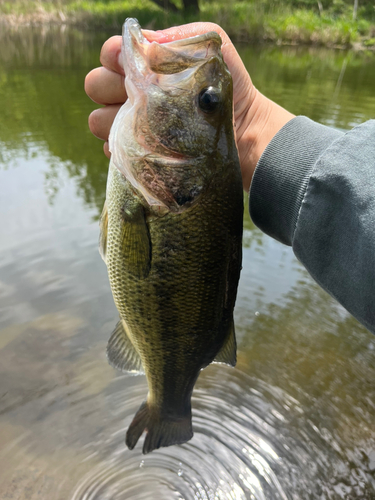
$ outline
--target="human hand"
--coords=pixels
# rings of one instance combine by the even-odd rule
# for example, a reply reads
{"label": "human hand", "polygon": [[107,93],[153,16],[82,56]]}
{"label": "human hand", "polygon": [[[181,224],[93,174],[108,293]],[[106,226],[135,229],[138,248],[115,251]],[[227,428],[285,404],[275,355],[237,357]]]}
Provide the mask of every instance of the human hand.
{"label": "human hand", "polygon": [[[225,32],[218,25],[211,23],[194,23],[159,31],[142,30],[144,35],[150,42],[166,43],[171,41],[194,36],[211,31],[216,31],[222,38],[222,51],[223,57],[233,78],[233,94],[234,116],[236,139],[241,167],[244,189],[248,191],[256,165],[265,148],[273,137],[293,115],[262,95],[254,86],[248,73],[234,46]],[[104,152],[109,158],[108,137],[112,123],[120,107],[127,99],[124,83],[124,71],[121,59],[121,36],[114,36],[106,41],[101,49],[100,61],[103,66],[92,70],[85,78],[85,90],[88,96],[95,102],[105,106],[92,112],[89,117],[89,126],[92,133],[104,141]]]}

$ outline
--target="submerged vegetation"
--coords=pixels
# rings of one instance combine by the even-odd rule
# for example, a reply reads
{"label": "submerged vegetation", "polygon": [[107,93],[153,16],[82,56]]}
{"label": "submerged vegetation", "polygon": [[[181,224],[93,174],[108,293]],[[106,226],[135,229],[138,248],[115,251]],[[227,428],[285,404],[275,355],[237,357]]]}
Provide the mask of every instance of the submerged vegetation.
{"label": "submerged vegetation", "polygon": [[50,23],[75,25],[89,29],[99,28],[119,29],[127,16],[137,17],[142,26],[154,29],[161,29],[173,25],[196,21],[212,21],[222,26],[235,41],[268,41],[293,44],[299,43],[332,46],[375,48],[375,0],[369,0],[198,0],[179,0],[0,0],[0,22],[13,25]]}

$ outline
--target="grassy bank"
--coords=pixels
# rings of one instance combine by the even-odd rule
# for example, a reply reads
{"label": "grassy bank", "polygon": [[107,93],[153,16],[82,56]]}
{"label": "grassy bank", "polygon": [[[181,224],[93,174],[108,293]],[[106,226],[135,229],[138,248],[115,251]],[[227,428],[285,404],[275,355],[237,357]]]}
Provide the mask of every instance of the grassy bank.
{"label": "grassy bank", "polygon": [[223,27],[235,41],[270,41],[278,43],[299,44],[313,44],[338,47],[375,48],[375,8],[360,11],[354,21],[351,6],[341,2],[341,7],[333,9],[304,8],[293,6],[292,2],[278,2],[271,0],[200,0],[200,14],[185,14],[181,12],[173,12],[162,9],[150,0],[0,0],[0,22],[16,26],[27,24],[66,24],[78,26],[88,29],[96,29],[101,28],[119,30],[125,18],[130,16],[138,18],[142,26],[157,29],[199,20],[216,22]]}

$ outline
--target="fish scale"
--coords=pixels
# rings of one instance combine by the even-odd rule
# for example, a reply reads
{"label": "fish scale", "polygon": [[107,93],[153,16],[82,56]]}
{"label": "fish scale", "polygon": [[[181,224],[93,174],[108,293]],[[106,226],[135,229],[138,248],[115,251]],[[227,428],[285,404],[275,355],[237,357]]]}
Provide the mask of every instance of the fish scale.
{"label": "fish scale", "polygon": [[[233,313],[241,264],[241,249],[243,202],[242,182],[232,124],[232,82],[221,56],[218,34],[213,33],[160,46],[147,43],[136,20],[126,20],[123,33],[126,78],[135,82],[142,77],[142,85],[127,85],[133,94],[118,114],[111,130],[110,143],[112,154],[107,184],[106,201],[101,220],[101,252],[107,265],[111,288],[120,319],[109,341],[107,351],[109,362],[123,371],[144,372],[147,378],[149,393],[127,431],[126,443],[131,450],[145,429],[147,433],[142,452],[147,453],[157,448],[185,442],[193,436],[191,417],[191,395],[200,371],[214,361],[235,365],[236,352]],[[216,92],[221,99],[220,106],[206,112],[211,93]],[[167,77],[180,78],[178,96],[173,94]],[[208,92],[201,112],[199,101],[201,92]],[[169,131],[181,126],[181,120],[187,130],[173,134]],[[144,138],[145,129],[148,137],[146,148]],[[205,43],[208,50],[201,51]]]}

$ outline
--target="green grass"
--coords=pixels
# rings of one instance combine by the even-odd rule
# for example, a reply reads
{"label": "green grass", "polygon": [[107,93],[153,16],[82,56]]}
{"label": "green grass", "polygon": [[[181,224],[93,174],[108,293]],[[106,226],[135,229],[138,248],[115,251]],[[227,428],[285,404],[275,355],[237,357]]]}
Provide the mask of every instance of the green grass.
{"label": "green grass", "polygon": [[271,39],[275,39],[292,42],[313,43],[328,45],[348,45],[360,39],[361,35],[370,31],[371,26],[369,22],[364,20],[355,21],[350,16],[342,16],[334,18],[324,13],[320,16],[310,11],[298,10],[293,13],[280,14],[279,16],[269,19],[267,31]]}
{"label": "green grass", "polygon": [[375,36],[374,38],[366,39],[363,41],[364,46],[367,47],[374,47],[375,49]]}
{"label": "green grass", "polygon": [[182,12],[168,12],[160,8],[150,0],[0,0],[0,17],[11,17],[14,23],[27,21],[36,22],[43,22],[43,17],[48,18],[48,22],[65,22],[88,28],[111,28],[119,30],[125,18],[130,16],[138,19],[142,26],[154,29],[160,29],[174,25],[201,20],[215,22],[223,27],[234,40],[267,40],[282,43],[292,43],[317,44],[329,46],[350,46],[357,42],[370,48],[374,46],[375,24],[371,19],[373,14],[367,8],[367,19],[359,15],[357,20],[352,20],[352,11],[349,5],[335,0],[332,8],[323,10],[321,16],[316,8],[293,7],[290,0],[283,2],[272,0],[200,0],[201,13],[185,16]]}

